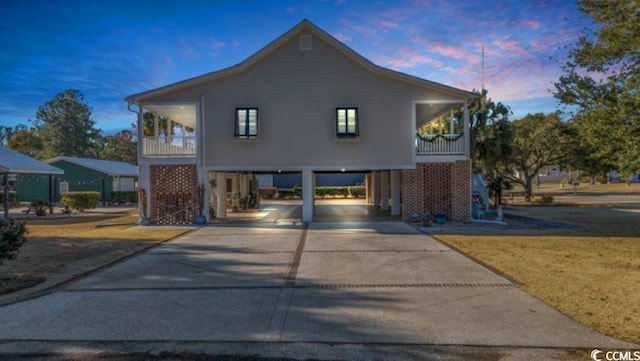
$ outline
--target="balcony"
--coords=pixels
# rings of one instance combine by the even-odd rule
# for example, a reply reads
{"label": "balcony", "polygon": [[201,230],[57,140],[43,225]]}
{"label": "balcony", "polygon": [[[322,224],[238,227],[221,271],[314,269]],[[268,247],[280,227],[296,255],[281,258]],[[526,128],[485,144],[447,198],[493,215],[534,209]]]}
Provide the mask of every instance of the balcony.
{"label": "balcony", "polygon": [[142,150],[143,156],[148,157],[194,157],[197,153],[195,135],[183,136],[173,136],[167,137],[163,136],[147,136],[143,137]]}
{"label": "balcony", "polygon": [[420,156],[431,155],[465,155],[465,137],[461,134],[416,134],[416,155]]}

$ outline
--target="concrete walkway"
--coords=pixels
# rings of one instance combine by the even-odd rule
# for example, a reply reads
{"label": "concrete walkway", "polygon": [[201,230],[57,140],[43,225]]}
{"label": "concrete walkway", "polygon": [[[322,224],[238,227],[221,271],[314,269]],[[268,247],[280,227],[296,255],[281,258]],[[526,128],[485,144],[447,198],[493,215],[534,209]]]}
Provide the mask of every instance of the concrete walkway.
{"label": "concrete walkway", "polygon": [[93,350],[125,343],[159,351],[181,342],[215,345],[224,342],[327,344],[410,345],[452,345],[556,348],[629,348],[633,345],[603,336],[580,325],[527,294],[509,281],[484,268],[401,222],[312,223],[306,230],[300,223],[221,224],[202,228],[43,297],[0,308],[0,353],[25,352],[71,352],[78,343],[90,343]]}

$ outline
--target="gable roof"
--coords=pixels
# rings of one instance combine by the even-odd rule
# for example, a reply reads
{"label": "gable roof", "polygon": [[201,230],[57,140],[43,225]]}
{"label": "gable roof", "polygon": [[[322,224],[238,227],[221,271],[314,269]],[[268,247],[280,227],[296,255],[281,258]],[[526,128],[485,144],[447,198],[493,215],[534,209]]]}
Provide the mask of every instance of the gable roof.
{"label": "gable roof", "polygon": [[63,170],[37,160],[5,147],[0,146],[0,172],[4,173],[19,174],[64,174]]}
{"label": "gable roof", "polygon": [[138,170],[137,166],[122,162],[96,159],[82,158],[60,156],[47,160],[46,163],[52,164],[61,161],[65,161],[71,163],[106,174],[110,176],[138,176]]}
{"label": "gable roof", "polygon": [[137,104],[151,98],[198,85],[210,81],[236,74],[241,72],[258,62],[275,50],[299,34],[305,31],[322,39],[339,51],[373,73],[419,86],[438,90],[463,99],[478,98],[477,94],[435,82],[413,76],[376,65],[306,19],[273,41],[245,60],[233,66],[165,86],[128,96],[124,99],[130,104]]}

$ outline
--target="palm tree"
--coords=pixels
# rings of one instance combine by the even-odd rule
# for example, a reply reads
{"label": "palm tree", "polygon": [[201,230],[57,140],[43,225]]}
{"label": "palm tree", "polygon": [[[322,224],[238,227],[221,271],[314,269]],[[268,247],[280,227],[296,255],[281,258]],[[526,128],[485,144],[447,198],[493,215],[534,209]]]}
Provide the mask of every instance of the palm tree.
{"label": "palm tree", "polygon": [[471,133],[471,156],[473,163],[474,172],[479,173],[485,176],[488,168],[492,170],[499,168],[507,164],[512,151],[513,133],[511,123],[508,118],[512,113],[510,108],[500,102],[496,103],[487,97],[487,90],[483,89],[477,101],[470,107]]}

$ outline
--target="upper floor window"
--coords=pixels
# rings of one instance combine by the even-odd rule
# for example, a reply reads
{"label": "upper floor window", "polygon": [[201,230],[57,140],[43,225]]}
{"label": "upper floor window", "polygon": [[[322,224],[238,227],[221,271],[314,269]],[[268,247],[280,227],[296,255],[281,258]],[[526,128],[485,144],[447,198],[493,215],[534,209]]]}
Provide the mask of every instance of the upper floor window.
{"label": "upper floor window", "polygon": [[235,137],[240,138],[254,138],[258,137],[258,108],[236,108],[235,131]]}
{"label": "upper floor window", "polygon": [[359,136],[358,112],[358,108],[336,108],[336,136],[340,138],[354,138]]}

